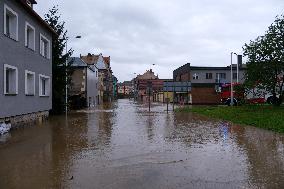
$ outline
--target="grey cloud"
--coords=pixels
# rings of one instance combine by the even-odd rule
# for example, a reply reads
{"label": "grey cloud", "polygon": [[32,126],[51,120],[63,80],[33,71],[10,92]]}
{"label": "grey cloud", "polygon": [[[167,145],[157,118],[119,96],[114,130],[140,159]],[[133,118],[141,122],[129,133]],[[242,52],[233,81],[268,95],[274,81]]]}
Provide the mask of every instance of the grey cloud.
{"label": "grey cloud", "polygon": [[75,55],[90,53],[101,53],[111,56],[114,73],[118,76],[119,80],[130,80],[134,72],[140,73],[150,68],[153,63],[157,65],[152,68],[158,73],[161,78],[172,78],[172,70],[190,61],[194,65],[220,66],[228,64],[230,60],[229,55],[230,51],[242,52],[242,46],[251,39],[263,34],[266,29],[273,21],[276,15],[282,13],[284,5],[284,0],[241,0],[237,1],[233,0],[221,0],[217,1],[207,0],[145,0],[141,1],[127,0],[110,0],[106,1],[96,0],[74,1],[62,1],[52,0],[48,1],[39,1],[36,9],[42,15],[54,4],[58,4],[70,36],[82,35],[82,39],[78,40],[70,38],[69,46],[73,47],[75,51]]}

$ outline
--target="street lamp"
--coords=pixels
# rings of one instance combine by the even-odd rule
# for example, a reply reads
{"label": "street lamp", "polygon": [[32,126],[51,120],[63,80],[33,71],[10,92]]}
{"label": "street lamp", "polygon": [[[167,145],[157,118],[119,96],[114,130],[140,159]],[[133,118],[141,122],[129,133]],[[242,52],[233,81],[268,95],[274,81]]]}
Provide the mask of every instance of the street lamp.
{"label": "street lamp", "polygon": [[[234,104],[233,97],[234,99],[233,90],[233,55],[234,53],[237,57],[238,55],[239,54],[232,52],[231,53],[231,101],[230,105],[233,106]],[[238,69],[238,64],[237,66],[237,71]]]}
{"label": "street lamp", "polygon": [[[66,81],[65,88],[65,112],[67,116],[68,108],[68,83],[67,85],[68,79],[67,69],[68,63],[68,55],[67,57],[68,51],[68,37],[66,40],[66,58],[65,67],[66,65],[65,72],[65,83]],[[76,36],[75,39],[79,39],[82,37],[80,36]]]}

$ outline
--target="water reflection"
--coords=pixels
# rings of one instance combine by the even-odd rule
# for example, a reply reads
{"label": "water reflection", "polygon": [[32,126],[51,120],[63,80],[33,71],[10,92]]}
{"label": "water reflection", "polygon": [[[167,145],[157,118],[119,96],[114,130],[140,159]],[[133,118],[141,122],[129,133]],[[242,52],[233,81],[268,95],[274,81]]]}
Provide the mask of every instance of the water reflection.
{"label": "water reflection", "polygon": [[0,155],[1,159],[0,176],[0,188],[151,188],[284,188],[284,135],[250,127],[245,127],[208,119],[188,113],[165,113],[166,105],[152,104],[152,112],[149,114],[147,105],[137,103],[127,100],[121,100],[116,103],[103,105],[98,108],[75,112],[69,115],[67,121],[64,116],[51,117],[47,122],[32,126],[19,129],[14,131],[8,135],[0,137]]}

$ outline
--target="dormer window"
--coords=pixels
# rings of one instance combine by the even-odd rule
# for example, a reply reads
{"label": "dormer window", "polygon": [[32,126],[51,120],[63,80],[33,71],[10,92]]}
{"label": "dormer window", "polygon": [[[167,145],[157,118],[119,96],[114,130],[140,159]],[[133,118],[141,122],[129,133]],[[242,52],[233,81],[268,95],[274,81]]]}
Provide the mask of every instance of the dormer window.
{"label": "dormer window", "polygon": [[5,4],[4,7],[4,34],[8,37],[17,41],[18,41],[18,14]]}

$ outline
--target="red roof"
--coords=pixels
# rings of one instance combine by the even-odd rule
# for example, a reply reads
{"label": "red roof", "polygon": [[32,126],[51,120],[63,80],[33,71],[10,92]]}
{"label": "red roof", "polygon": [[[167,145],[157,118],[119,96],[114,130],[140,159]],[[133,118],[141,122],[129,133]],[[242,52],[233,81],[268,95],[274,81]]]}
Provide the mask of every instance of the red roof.
{"label": "red roof", "polygon": [[107,63],[109,66],[110,64],[110,56],[108,57],[103,57],[103,58],[106,64]]}

